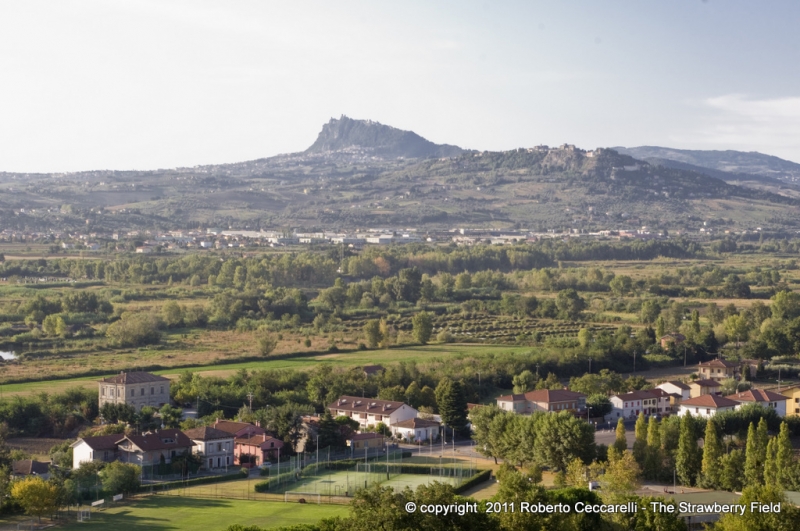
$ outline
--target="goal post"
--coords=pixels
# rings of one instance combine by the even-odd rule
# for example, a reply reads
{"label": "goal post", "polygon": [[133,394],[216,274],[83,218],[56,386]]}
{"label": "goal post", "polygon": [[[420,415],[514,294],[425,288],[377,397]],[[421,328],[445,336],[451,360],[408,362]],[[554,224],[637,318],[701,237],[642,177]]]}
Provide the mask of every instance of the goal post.
{"label": "goal post", "polygon": [[308,503],[312,503],[321,504],[321,493],[311,493],[291,491],[284,492],[284,501],[287,502]]}
{"label": "goal post", "polygon": [[90,521],[91,517],[91,510],[87,509],[82,509],[78,511],[78,522]]}

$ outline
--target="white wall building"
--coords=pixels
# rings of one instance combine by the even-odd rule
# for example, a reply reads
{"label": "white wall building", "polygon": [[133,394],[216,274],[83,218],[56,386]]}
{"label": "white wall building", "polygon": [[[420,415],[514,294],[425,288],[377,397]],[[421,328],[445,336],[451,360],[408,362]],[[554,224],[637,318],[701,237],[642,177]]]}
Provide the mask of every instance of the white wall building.
{"label": "white wall building", "polygon": [[737,409],[745,405],[756,403],[768,408],[774,409],[780,418],[786,417],[786,411],[787,397],[779,393],[761,389],[753,389],[741,392],[725,397],[740,404]]}
{"label": "white wall building", "polygon": [[346,416],[358,421],[360,425],[365,427],[372,426],[382,422],[390,428],[399,422],[417,417],[417,410],[402,402],[346,396],[342,396],[335,402],[327,406],[333,417]]}
{"label": "white wall building", "polygon": [[183,431],[185,435],[194,442],[193,453],[201,456],[203,463],[203,468],[210,470],[224,468],[233,464],[234,450],[234,435],[230,433],[217,429],[209,427],[200,427]]}
{"label": "white wall building", "polygon": [[407,440],[411,442],[435,440],[440,432],[441,424],[435,421],[418,417],[398,422],[391,427],[394,437]]}
{"label": "white wall building", "polygon": [[739,403],[728,398],[715,395],[702,395],[682,402],[678,412],[678,416],[684,416],[687,412],[695,416],[706,418],[712,417],[719,413],[727,411],[734,411],[739,405]]}
{"label": "white wall building", "polygon": [[670,394],[676,394],[681,395],[682,400],[688,400],[691,396],[691,388],[689,385],[679,381],[669,381],[663,383],[656,386],[656,388],[661,389]]}

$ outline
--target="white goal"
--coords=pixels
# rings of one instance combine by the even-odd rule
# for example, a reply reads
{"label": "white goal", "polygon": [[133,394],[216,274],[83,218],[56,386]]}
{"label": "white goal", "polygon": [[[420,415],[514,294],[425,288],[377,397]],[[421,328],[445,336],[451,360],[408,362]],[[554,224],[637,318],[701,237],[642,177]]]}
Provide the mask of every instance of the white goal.
{"label": "white goal", "polygon": [[308,503],[312,503],[321,504],[321,494],[317,493],[294,492],[290,492],[286,491],[284,495],[284,501],[287,502]]}
{"label": "white goal", "polygon": [[89,521],[91,518],[91,510],[87,509],[82,509],[78,511],[78,516],[77,518],[78,522],[82,522]]}

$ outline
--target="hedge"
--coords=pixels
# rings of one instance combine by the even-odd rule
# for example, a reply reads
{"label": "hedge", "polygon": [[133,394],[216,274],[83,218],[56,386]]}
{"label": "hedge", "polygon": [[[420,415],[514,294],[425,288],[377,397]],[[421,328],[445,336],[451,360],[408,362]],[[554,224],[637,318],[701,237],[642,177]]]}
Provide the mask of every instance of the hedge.
{"label": "hedge", "polygon": [[455,493],[459,494],[466,491],[479,484],[491,479],[491,470],[482,470],[476,474],[471,478],[460,485],[454,489]]}
{"label": "hedge", "polygon": [[279,485],[285,481],[289,480],[294,481],[295,479],[295,472],[291,471],[274,476],[267,480],[261,481],[255,484],[254,488],[255,492],[264,493],[269,491],[269,487],[271,482],[277,480],[277,484]]}
{"label": "hedge", "polygon": [[179,487],[198,485],[229,481],[246,478],[249,476],[243,469],[234,473],[218,476],[205,476],[186,480],[182,480],[160,483],[144,485],[140,485],[140,491],[147,491],[151,487],[155,487],[163,490]]}

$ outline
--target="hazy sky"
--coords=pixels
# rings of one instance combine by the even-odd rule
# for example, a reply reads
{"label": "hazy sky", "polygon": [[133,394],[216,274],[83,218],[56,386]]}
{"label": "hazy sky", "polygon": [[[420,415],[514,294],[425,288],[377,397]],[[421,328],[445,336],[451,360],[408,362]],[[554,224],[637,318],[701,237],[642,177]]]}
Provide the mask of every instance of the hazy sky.
{"label": "hazy sky", "polygon": [[342,114],[412,130],[433,141],[477,149],[500,150],[543,144],[573,143],[581,147],[655,145],[695,149],[755,150],[800,162],[800,1],[598,1],[442,2],[324,1],[318,2],[118,0],[6,0],[0,3],[0,171],[70,171],[94,169],[147,169],[248,160],[308,148],[326,121]]}

